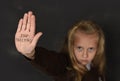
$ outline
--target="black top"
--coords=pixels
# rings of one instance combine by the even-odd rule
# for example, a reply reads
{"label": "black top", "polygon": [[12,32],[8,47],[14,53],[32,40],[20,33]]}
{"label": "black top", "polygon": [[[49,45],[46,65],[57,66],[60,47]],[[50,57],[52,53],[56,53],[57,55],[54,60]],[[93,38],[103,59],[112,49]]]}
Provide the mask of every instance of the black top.
{"label": "black top", "polygon": [[[52,76],[55,81],[74,81],[75,73],[73,70],[68,69],[68,67],[72,66],[71,65],[68,55],[69,54],[58,53],[54,51],[50,51],[44,48],[38,47],[36,47],[35,50],[35,59],[30,62],[37,68],[51,76]],[[91,69],[91,70],[87,72],[86,73],[83,77],[82,81],[100,81],[99,78],[100,80],[100,76],[97,70],[98,69],[92,68]]]}

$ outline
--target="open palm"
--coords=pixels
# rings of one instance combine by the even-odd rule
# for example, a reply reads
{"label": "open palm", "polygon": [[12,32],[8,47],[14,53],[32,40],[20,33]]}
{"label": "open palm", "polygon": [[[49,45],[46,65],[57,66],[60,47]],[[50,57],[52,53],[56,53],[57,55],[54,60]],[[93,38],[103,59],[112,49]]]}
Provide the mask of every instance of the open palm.
{"label": "open palm", "polygon": [[38,40],[42,34],[42,32],[40,32],[36,34],[35,33],[35,17],[31,11],[29,11],[29,12],[24,14],[23,19],[22,17],[19,21],[17,30],[15,36],[15,43],[17,50],[21,53],[26,56],[31,56],[28,54],[31,54],[34,50],[36,46]]}

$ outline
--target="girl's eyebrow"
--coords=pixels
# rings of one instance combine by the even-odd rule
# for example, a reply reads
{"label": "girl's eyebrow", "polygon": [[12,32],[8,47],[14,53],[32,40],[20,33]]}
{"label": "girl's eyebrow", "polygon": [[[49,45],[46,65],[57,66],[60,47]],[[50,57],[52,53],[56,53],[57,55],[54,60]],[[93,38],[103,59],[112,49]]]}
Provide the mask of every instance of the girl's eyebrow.
{"label": "girl's eyebrow", "polygon": [[81,48],[81,46],[76,46],[79,48]]}
{"label": "girl's eyebrow", "polygon": [[82,46],[78,45],[79,46],[75,46],[78,48],[82,48]]}

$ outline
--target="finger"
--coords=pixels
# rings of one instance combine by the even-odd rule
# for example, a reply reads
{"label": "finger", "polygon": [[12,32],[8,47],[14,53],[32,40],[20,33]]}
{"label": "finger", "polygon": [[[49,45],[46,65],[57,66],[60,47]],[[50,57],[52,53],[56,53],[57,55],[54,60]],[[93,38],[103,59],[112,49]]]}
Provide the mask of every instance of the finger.
{"label": "finger", "polygon": [[27,13],[25,13],[23,19],[22,31],[23,30],[25,30],[27,21]]}
{"label": "finger", "polygon": [[18,25],[17,32],[20,32],[21,30],[23,19],[20,19]]}
{"label": "finger", "polygon": [[30,31],[33,36],[34,36],[35,32],[35,16],[33,14],[31,17],[31,24]]}
{"label": "finger", "polygon": [[28,13],[28,17],[27,26],[26,30],[29,31],[30,31],[31,21],[32,11],[29,11]]}
{"label": "finger", "polygon": [[33,39],[32,43],[30,44],[35,47],[40,37],[42,36],[42,32],[38,32],[40,33],[37,33]]}

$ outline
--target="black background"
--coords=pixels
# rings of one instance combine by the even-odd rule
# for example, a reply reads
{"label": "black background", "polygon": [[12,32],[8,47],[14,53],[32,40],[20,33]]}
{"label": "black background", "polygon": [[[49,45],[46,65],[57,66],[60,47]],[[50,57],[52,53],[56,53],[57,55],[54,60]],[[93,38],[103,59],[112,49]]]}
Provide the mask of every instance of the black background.
{"label": "black background", "polygon": [[17,28],[18,20],[22,17],[24,13],[29,11],[29,10],[33,11],[36,16],[37,32],[41,31],[44,33],[40,40],[39,39],[38,45],[42,46],[50,50],[52,50],[59,51],[62,44],[67,31],[72,25],[79,21],[83,19],[90,19],[97,22],[102,28],[105,34],[106,40],[106,48],[107,68],[107,81],[120,81],[120,50],[120,1],[118,0],[1,0],[0,3],[0,81],[52,81],[51,77],[41,72],[32,66],[22,55],[18,53],[15,47],[14,40],[15,33]]}

